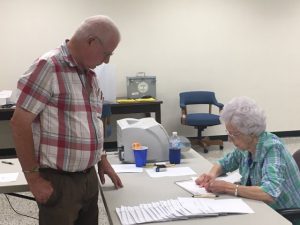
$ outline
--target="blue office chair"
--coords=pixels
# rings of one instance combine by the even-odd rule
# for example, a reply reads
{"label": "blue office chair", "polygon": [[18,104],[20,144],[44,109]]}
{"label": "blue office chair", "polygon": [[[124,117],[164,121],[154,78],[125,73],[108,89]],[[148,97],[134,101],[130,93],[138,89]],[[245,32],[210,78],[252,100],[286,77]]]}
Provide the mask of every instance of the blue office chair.
{"label": "blue office chair", "polygon": [[[209,126],[220,125],[219,115],[212,114],[212,105],[213,105],[219,108],[219,112],[221,111],[224,105],[216,100],[214,92],[204,91],[191,91],[189,92],[183,92],[179,94],[180,100],[180,106],[182,114],[181,117],[181,123],[190,126],[194,126],[197,130],[197,141],[200,146],[204,148],[204,152],[207,153],[208,151],[207,147],[211,145],[219,145],[221,150],[223,148],[223,140],[211,140],[208,138],[202,138],[202,131]],[[207,113],[188,113],[187,106],[190,105],[194,105],[196,104],[205,104],[209,106]]]}
{"label": "blue office chair", "polygon": [[[277,212],[279,213],[295,225],[300,225],[300,208],[293,208],[291,209],[278,209]],[[293,157],[297,164],[300,171],[300,149],[298,149],[293,155]]]}

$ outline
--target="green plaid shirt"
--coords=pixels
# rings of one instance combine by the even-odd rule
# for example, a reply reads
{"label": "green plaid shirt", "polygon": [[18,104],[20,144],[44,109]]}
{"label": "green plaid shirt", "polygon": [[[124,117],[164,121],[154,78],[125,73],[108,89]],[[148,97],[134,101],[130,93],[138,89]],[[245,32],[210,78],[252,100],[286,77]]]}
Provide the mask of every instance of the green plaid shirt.
{"label": "green plaid shirt", "polygon": [[269,205],[275,209],[300,207],[300,174],[299,169],[293,158],[276,135],[264,131],[259,137],[256,148],[256,152],[252,164],[248,167],[248,158],[249,152],[238,149],[234,149],[234,151],[228,154],[222,159],[219,161],[224,173],[230,172],[238,169],[242,177],[240,183],[245,186],[250,175],[252,186],[259,186],[262,190],[270,195],[274,198],[275,203]]}

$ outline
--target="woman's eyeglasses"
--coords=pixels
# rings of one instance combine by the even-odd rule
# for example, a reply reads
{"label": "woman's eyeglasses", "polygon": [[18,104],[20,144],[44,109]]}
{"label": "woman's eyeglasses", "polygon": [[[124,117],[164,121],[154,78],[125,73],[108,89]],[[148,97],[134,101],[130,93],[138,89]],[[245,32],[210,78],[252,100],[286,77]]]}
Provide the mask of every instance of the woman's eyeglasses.
{"label": "woman's eyeglasses", "polygon": [[227,130],[225,130],[225,131],[229,138],[230,136],[231,139],[235,139],[242,135],[242,133],[238,132],[235,133],[231,133]]}

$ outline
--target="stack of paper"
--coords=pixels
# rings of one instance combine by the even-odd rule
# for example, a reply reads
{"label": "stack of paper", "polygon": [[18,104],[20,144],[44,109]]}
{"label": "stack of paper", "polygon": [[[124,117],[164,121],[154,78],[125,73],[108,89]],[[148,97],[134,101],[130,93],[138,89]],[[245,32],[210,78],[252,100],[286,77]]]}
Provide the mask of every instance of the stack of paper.
{"label": "stack of paper", "polygon": [[219,200],[211,199],[189,198],[178,198],[164,201],[154,202],[131,207],[129,206],[122,206],[116,209],[117,214],[120,220],[123,225],[127,225],[143,223],[158,222],[186,219],[197,217],[213,216],[224,215],[230,213],[240,214],[249,213],[255,213],[242,199],[227,199]]}

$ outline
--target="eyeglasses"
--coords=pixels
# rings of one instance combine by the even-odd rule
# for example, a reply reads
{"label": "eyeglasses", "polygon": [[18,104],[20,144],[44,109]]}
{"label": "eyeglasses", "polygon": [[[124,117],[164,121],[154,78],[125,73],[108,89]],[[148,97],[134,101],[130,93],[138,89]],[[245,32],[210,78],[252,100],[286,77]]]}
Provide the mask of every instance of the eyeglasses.
{"label": "eyeglasses", "polygon": [[225,131],[229,138],[230,136],[231,139],[235,139],[242,135],[242,133],[238,132],[235,133],[231,133],[227,130],[225,130]]}
{"label": "eyeglasses", "polygon": [[[111,57],[113,54],[113,52],[111,52],[103,51],[103,55],[105,59]],[[99,37],[95,36],[95,37],[99,42],[103,49],[105,49],[104,46],[103,42]]]}

